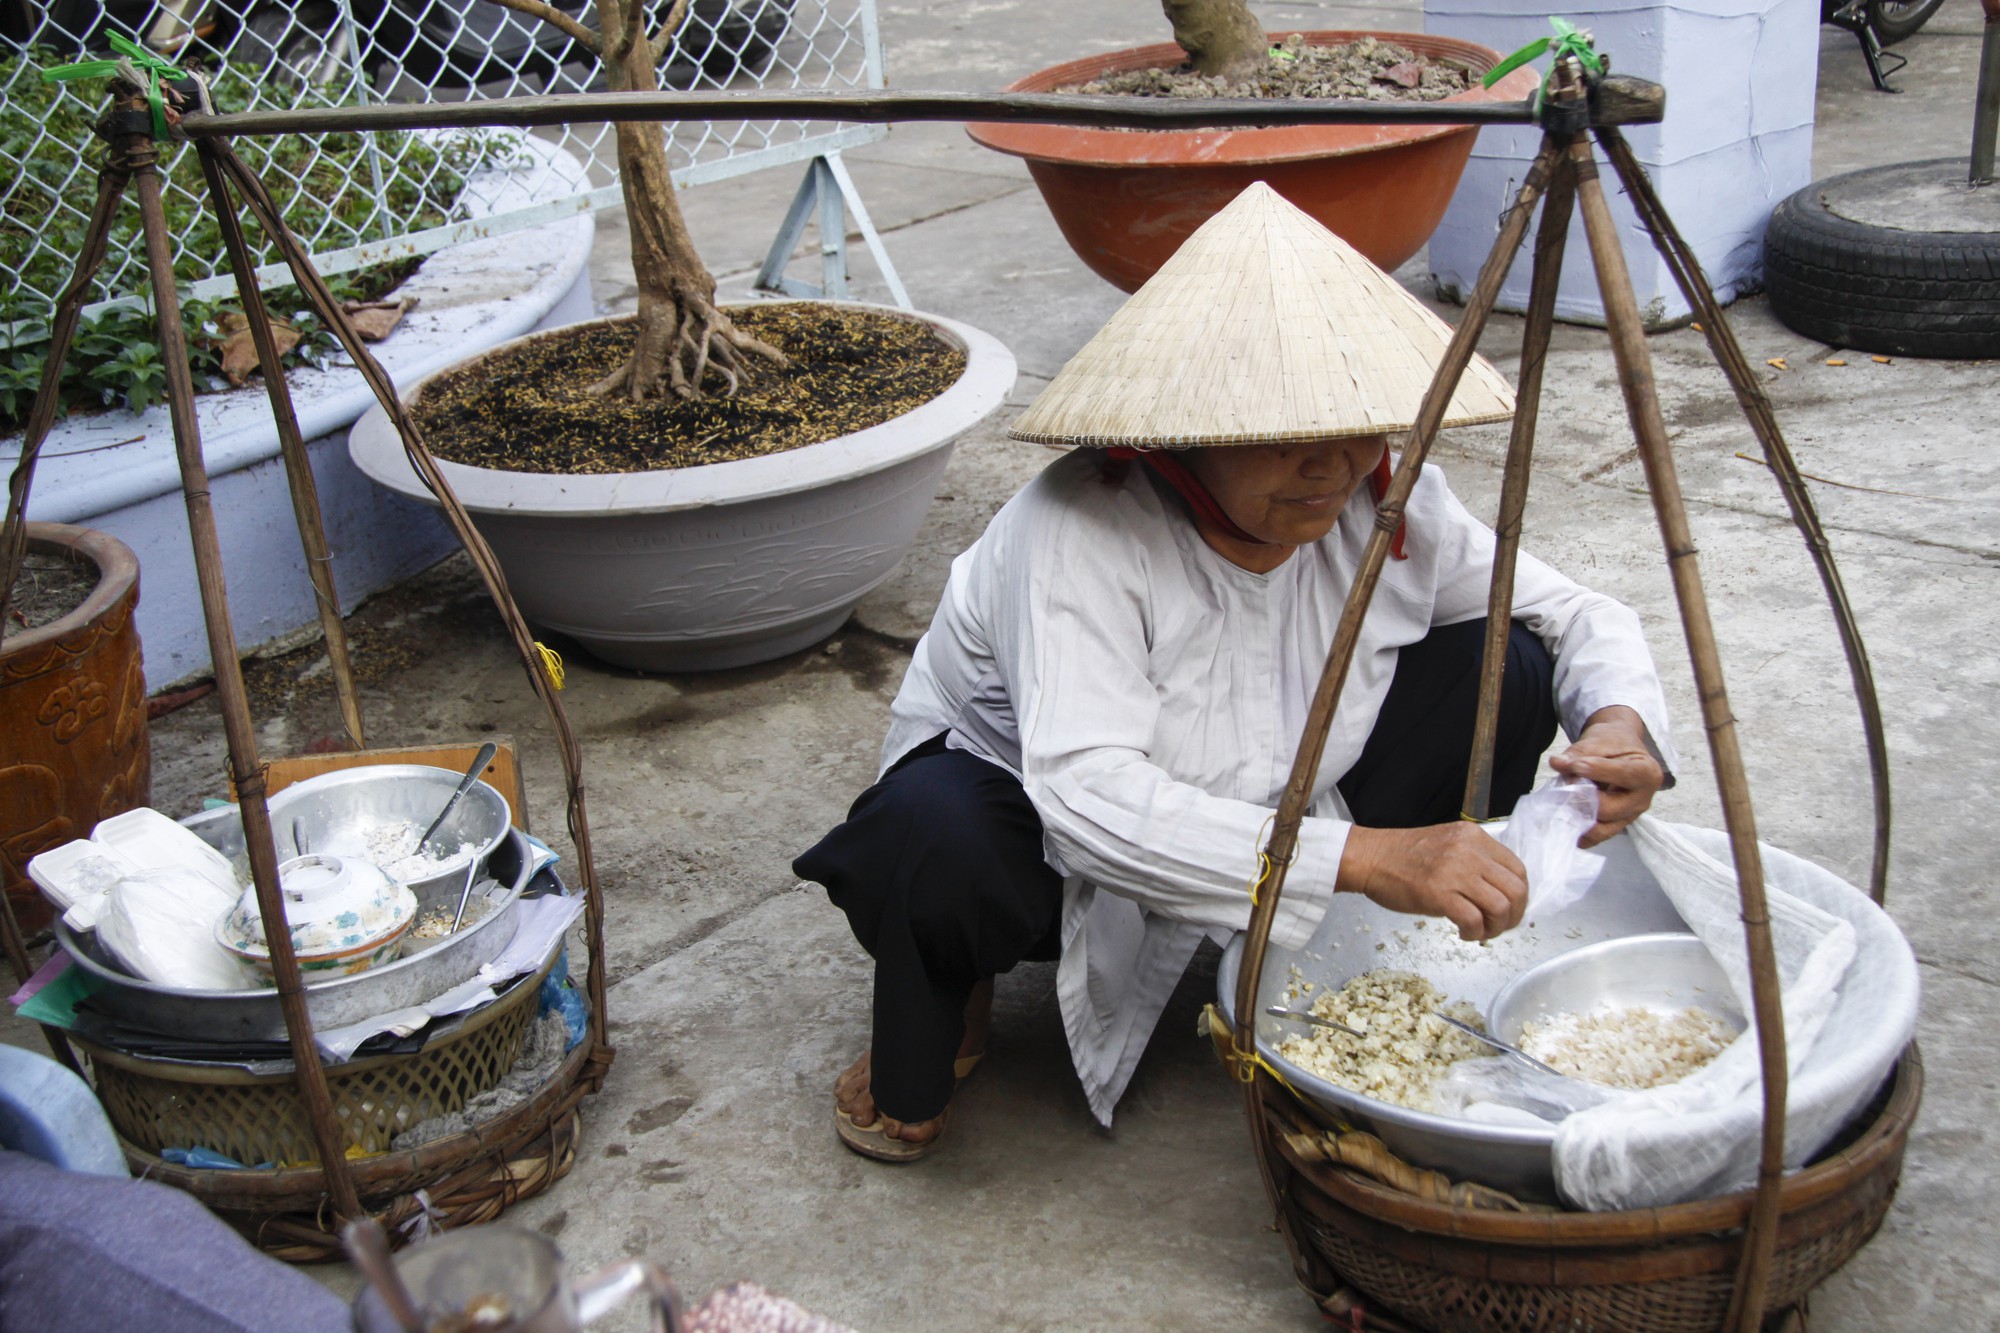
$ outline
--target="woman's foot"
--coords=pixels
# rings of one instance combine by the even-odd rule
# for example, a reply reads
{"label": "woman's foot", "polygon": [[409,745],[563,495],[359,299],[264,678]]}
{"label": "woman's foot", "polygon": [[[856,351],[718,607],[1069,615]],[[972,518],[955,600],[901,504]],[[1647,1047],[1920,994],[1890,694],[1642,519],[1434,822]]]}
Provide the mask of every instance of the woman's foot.
{"label": "woman's foot", "polygon": [[[935,1119],[908,1124],[881,1114],[874,1104],[871,1091],[871,1053],[865,1053],[836,1079],[836,1128],[844,1144],[859,1153],[877,1160],[897,1162],[915,1160],[929,1152],[946,1126],[950,1106]],[[984,1055],[994,993],[992,977],[976,984],[965,1009],[965,1032],[954,1067],[955,1077],[962,1080],[972,1072]]]}
{"label": "woman's foot", "polygon": [[871,1054],[866,1052],[836,1080],[836,1129],[843,1143],[853,1151],[876,1160],[891,1162],[913,1161],[929,1153],[944,1130],[949,1114],[949,1107],[936,1118],[918,1123],[905,1123],[883,1115],[876,1108],[871,1095]]}

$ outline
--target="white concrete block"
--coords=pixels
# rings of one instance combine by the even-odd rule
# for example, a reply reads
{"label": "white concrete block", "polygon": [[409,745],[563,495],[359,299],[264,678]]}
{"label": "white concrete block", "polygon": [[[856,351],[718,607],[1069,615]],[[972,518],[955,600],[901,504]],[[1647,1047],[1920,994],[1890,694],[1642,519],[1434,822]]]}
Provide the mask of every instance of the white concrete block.
{"label": "white concrete block", "polygon": [[[1810,0],[1633,0],[1565,14],[1592,34],[1616,71],[1658,81],[1669,90],[1664,123],[1628,129],[1627,137],[1723,302],[1761,279],[1761,237],[1771,211],[1782,198],[1810,182],[1819,8]],[[1458,300],[1472,287],[1540,139],[1535,129],[1484,129],[1457,192],[1429,246],[1430,266],[1439,295]],[[1528,7],[1519,0],[1425,0],[1426,30],[1512,51],[1549,32],[1545,7]],[[1601,158],[1641,311],[1654,329],[1686,320],[1691,312]],[[1578,224],[1573,223],[1556,313],[1569,321],[1602,324],[1604,312]],[[1526,307],[1531,267],[1527,246],[1511,266],[1497,306],[1517,313]]]}

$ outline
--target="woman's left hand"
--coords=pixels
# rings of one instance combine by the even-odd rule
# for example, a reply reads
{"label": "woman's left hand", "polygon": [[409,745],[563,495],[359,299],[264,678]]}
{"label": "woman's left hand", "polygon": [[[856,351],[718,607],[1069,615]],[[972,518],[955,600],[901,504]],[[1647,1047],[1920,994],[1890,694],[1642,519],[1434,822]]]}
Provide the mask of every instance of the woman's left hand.
{"label": "woman's left hand", "polygon": [[1611,706],[1594,713],[1575,742],[1566,750],[1550,759],[1551,766],[1562,776],[1589,779],[1599,787],[1597,822],[1579,841],[1579,846],[1589,848],[1615,835],[1648,809],[1655,793],[1665,784],[1665,772],[1647,744],[1644,724],[1638,713],[1629,707]]}

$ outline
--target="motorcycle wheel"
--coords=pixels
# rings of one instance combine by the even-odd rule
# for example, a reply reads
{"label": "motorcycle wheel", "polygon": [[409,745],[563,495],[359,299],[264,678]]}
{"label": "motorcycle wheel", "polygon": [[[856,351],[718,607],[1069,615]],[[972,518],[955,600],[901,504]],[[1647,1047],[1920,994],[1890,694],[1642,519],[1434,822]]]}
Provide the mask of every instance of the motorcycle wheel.
{"label": "motorcycle wheel", "polygon": [[341,79],[347,64],[347,29],[337,6],[322,0],[296,7],[265,7],[254,11],[245,22],[240,36],[225,55],[227,60],[249,64],[267,71],[268,82],[278,87],[295,90],[304,87],[324,87]]}
{"label": "motorcycle wheel", "polygon": [[1868,7],[1871,24],[1881,44],[1886,47],[1896,44],[1914,34],[1937,12],[1944,0],[1870,0]]}

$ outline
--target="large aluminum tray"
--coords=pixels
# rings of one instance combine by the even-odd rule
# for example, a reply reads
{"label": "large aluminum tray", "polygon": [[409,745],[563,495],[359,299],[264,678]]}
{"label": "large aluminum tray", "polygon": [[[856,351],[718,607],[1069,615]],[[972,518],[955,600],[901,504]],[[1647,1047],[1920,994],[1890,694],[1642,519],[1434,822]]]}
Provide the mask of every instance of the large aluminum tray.
{"label": "large aluminum tray", "polygon": [[[511,828],[486,860],[485,873],[501,886],[489,892],[490,911],[470,926],[424,951],[359,974],[309,984],[305,991],[308,1011],[316,1030],[339,1027],[427,1000],[471,978],[513,940],[517,904],[531,876],[534,854],[523,834]],[[103,983],[91,1003],[112,1017],[150,1030],[188,1038],[224,1042],[286,1040],[286,1029],[276,990],[198,991],[161,986],[125,975],[100,948],[93,932],[74,932],[57,920],[57,941],[77,964]],[[244,837],[237,808],[231,805],[180,821],[235,862],[244,856]],[[441,904],[455,909],[463,871],[451,881],[413,884],[422,910]]]}
{"label": "large aluminum tray", "polygon": [[[1302,1031],[1296,1023],[1261,1015],[1271,1004],[1305,1007],[1285,996],[1294,965],[1304,979],[1329,989],[1373,968],[1391,968],[1423,974],[1451,998],[1469,1001],[1483,1013],[1501,985],[1542,960],[1598,940],[1688,928],[1639,861],[1628,839],[1620,837],[1585,855],[1601,855],[1606,865],[1595,889],[1562,913],[1538,916],[1486,945],[1463,943],[1448,921],[1418,919],[1385,910],[1358,894],[1336,894],[1312,943],[1301,953],[1270,946],[1260,981],[1257,1049],[1299,1090],[1354,1127],[1373,1133],[1406,1162],[1443,1171],[1454,1179],[1472,1179],[1534,1201],[1555,1202],[1552,1154],[1555,1127],[1496,1125],[1402,1108],[1332,1084],[1281,1058],[1275,1043]],[[1240,934],[1227,948],[1218,975],[1219,1005],[1232,1020],[1243,942]]]}

